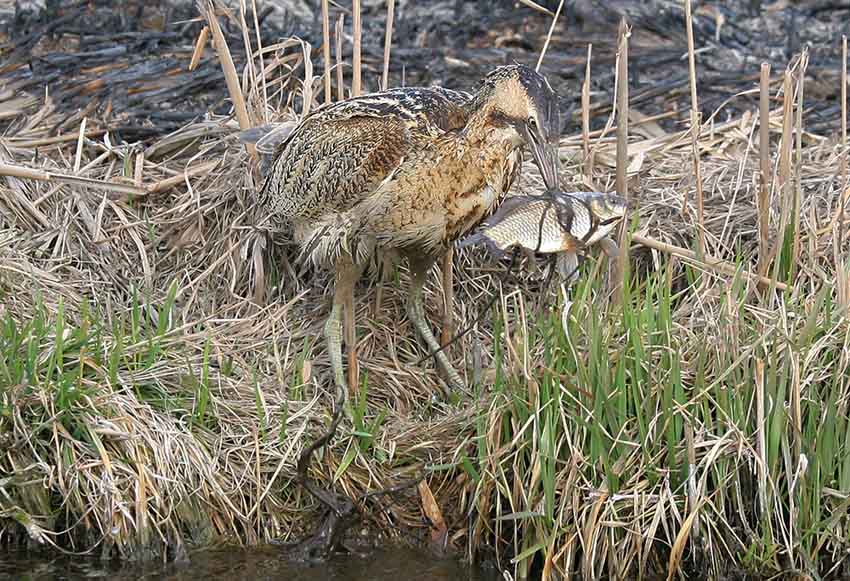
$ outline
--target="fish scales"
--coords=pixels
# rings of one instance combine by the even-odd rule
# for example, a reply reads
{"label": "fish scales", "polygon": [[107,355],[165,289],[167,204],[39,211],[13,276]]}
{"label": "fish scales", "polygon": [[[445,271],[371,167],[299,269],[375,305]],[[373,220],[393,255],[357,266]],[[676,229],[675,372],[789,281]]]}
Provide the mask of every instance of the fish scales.
{"label": "fish scales", "polygon": [[505,250],[515,245],[519,245],[525,248],[543,253],[549,253],[564,250],[569,241],[565,238],[563,230],[558,220],[555,205],[545,200],[539,200],[520,207],[515,211],[511,212],[487,230],[487,235],[500,250]]}
{"label": "fish scales", "polygon": [[563,193],[550,191],[540,195],[522,195],[508,198],[491,218],[482,225],[477,232],[460,243],[460,247],[483,242],[500,254],[515,246],[539,253],[558,253],[581,251],[588,246],[603,241],[607,242],[607,236],[624,215],[628,205],[625,200],[613,194],[590,192]]}

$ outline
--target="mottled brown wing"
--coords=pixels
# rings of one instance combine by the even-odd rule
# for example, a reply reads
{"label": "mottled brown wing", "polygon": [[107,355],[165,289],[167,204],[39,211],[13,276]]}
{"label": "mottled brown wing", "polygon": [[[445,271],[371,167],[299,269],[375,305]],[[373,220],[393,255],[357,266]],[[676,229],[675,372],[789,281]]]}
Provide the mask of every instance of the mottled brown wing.
{"label": "mottled brown wing", "polygon": [[408,87],[391,89],[382,92],[366,94],[329,105],[315,113],[326,119],[338,119],[365,116],[382,117],[393,117],[425,131],[437,130],[444,131],[462,128],[468,119],[470,111],[466,108],[471,98],[470,94],[437,87]]}
{"label": "mottled brown wing", "polygon": [[[463,127],[468,117],[467,105],[471,95],[437,87],[422,88],[411,87],[360,96],[319,108],[312,113],[281,143],[258,199],[277,222],[318,216],[330,211],[338,212],[348,210],[364,199],[408,156],[414,155],[414,149],[439,133]],[[511,180],[515,178],[515,168],[511,168]]]}
{"label": "mottled brown wing", "polygon": [[331,212],[342,212],[350,209],[370,195],[374,190],[402,161],[415,148],[416,138],[404,123],[394,118],[364,116],[329,120],[318,117],[305,121],[283,145],[261,190],[260,199],[275,220],[307,219]]}

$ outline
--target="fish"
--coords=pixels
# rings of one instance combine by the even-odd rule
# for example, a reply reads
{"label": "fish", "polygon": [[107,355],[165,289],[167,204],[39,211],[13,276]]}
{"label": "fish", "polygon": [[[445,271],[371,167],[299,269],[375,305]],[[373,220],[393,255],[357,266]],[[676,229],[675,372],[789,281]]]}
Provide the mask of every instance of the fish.
{"label": "fish", "polygon": [[590,246],[597,244],[610,258],[619,255],[619,249],[609,235],[626,214],[630,206],[626,199],[615,194],[600,192],[575,192],[547,191],[541,194],[513,196],[505,200],[494,214],[475,231],[456,245],[461,248],[482,243],[498,256],[503,256],[509,251],[517,247],[525,252],[545,254],[557,253],[556,266],[559,272],[565,279],[570,280],[576,276],[580,263],[580,258]]}
{"label": "fish", "polygon": [[284,121],[252,127],[241,131],[236,136],[242,143],[254,145],[259,158],[260,177],[265,177],[273,162],[280,145],[286,140],[297,125],[296,121]]}

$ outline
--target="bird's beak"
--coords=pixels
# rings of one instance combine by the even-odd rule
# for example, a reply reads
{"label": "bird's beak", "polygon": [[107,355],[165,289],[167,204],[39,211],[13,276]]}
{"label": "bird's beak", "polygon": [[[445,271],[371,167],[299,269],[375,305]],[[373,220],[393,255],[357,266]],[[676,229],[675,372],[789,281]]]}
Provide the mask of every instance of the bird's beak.
{"label": "bird's beak", "polygon": [[559,160],[557,136],[552,140],[547,140],[538,130],[526,129],[527,139],[531,148],[536,163],[542,175],[547,190],[554,191],[560,191],[559,176]]}

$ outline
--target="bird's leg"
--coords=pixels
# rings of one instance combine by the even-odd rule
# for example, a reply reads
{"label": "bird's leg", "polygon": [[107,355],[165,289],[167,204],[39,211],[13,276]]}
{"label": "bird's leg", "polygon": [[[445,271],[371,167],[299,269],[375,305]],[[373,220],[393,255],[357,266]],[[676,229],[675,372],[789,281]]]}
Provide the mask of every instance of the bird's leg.
{"label": "bird's leg", "polygon": [[[342,543],[346,530],[358,521],[359,515],[356,505],[348,497],[335,494],[332,490],[319,487],[308,478],[308,468],[314,453],[326,447],[333,438],[342,420],[349,391],[346,387],[343,371],[341,346],[343,309],[348,308],[346,315],[351,314],[351,329],[353,329],[353,313],[349,308],[353,303],[353,288],[361,272],[349,259],[343,258],[336,263],[333,302],[330,315],[324,328],[330,358],[333,370],[335,387],[337,391],[330,425],[322,435],[304,448],[297,462],[296,479],[306,490],[328,509],[319,527],[312,535],[288,547],[289,556],[301,559],[323,559],[339,548],[345,548]],[[354,342],[348,342],[349,347]]]}
{"label": "bird's leg", "polygon": [[345,389],[345,382],[342,361],[342,342],[341,323],[343,306],[335,300],[332,306],[330,315],[324,327],[324,332],[329,356],[334,377],[334,382],[337,389]]}
{"label": "bird's leg", "polygon": [[[434,259],[429,257],[410,257],[411,280],[408,303],[408,316],[422,339],[430,350],[436,352],[435,356],[438,364],[446,375],[450,387],[454,389],[461,389],[464,383],[461,377],[451,364],[445,352],[441,349],[441,345],[433,334],[425,315],[423,296],[423,287],[430,268],[434,263]],[[448,390],[443,394],[449,396]]]}
{"label": "bird's leg", "polygon": [[346,321],[346,339],[349,352],[349,364],[353,355],[355,359],[355,373],[354,380],[356,386],[356,352],[354,352],[354,341],[352,336],[354,329],[354,317],[353,308],[346,309],[346,306],[353,307],[353,290],[360,273],[360,268],[352,264],[351,259],[342,259],[336,264],[335,282],[333,303],[330,315],[325,325],[324,330],[336,388],[347,396],[348,389],[343,371],[342,356],[342,334],[343,310],[347,310]]}
{"label": "bird's leg", "polygon": [[375,307],[375,312],[380,313],[382,309],[385,286],[388,285],[393,272],[394,263],[393,256],[385,252],[379,255],[378,260],[380,267],[380,277],[376,292]]}

